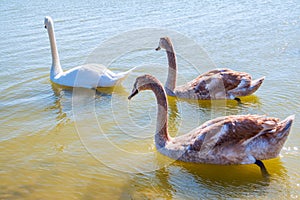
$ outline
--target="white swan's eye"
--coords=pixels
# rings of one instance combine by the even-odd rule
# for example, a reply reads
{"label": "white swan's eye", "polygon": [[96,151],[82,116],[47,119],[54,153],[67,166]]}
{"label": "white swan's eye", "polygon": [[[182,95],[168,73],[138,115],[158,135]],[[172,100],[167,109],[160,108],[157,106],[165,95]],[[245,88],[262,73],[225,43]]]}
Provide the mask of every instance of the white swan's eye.
{"label": "white swan's eye", "polygon": [[47,26],[45,24],[44,28],[47,29]]}

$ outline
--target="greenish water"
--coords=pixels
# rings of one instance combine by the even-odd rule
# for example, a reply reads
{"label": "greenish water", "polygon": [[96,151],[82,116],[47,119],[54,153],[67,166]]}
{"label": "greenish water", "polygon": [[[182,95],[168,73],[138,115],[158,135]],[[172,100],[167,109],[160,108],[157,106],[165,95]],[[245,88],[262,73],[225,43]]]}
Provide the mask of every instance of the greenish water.
{"label": "greenish water", "polygon": [[[50,1],[24,1],[0,1],[1,26],[0,35],[0,122],[1,126],[0,141],[0,175],[0,199],[111,199],[223,199],[227,198],[250,199],[300,199],[300,145],[299,101],[300,67],[300,5],[298,1],[231,2],[210,1],[205,2],[189,1],[173,2],[151,1],[109,1],[70,2]],[[173,136],[186,133],[211,118],[231,114],[264,114],[282,119],[292,114],[297,114],[289,137],[278,158],[264,162],[272,177],[268,180],[263,179],[256,165],[230,166],[220,166],[184,163],[171,160],[157,153],[153,142],[156,120],[156,108],[154,96],[151,92],[144,92],[129,102],[127,97],[137,76],[147,73],[153,74],[163,82],[166,80],[167,64],[165,52],[154,52],[160,38],[152,39],[157,33],[176,35],[176,31],[180,35],[189,38],[202,48],[201,51],[194,50],[183,40],[173,40],[178,53],[178,83],[182,84],[199,74],[215,67],[228,67],[235,70],[249,72],[255,79],[266,75],[266,79],[261,88],[253,95],[241,99],[244,103],[241,107],[233,101],[181,101],[169,97],[169,130]],[[63,69],[67,69],[92,61],[98,61],[115,71],[124,71],[134,66],[139,66],[120,86],[111,89],[85,90],[71,90],[51,84],[49,77],[51,59],[48,35],[43,26],[43,18],[48,15],[54,18],[58,48]],[[127,33],[137,33],[137,30],[146,30],[130,39]],[[155,31],[146,37],[147,30]],[[118,46],[118,39],[126,39]],[[188,58],[183,52],[189,52]]]}

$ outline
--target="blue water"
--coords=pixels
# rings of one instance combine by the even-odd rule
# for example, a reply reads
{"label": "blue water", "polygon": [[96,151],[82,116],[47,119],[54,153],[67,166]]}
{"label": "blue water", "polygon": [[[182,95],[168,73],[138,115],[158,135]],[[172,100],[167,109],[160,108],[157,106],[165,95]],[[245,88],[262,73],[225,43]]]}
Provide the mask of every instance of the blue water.
{"label": "blue water", "polygon": [[[300,153],[299,92],[300,78],[300,3],[296,1],[201,1],[179,1],[175,2],[161,1],[90,1],[86,2],[50,1],[4,1],[0,1],[0,80],[0,117],[1,131],[0,135],[1,163],[0,199],[51,199],[60,197],[66,199],[102,199],[106,198],[137,199],[149,198],[176,199],[220,199],[227,198],[250,199],[299,199],[300,184],[299,163]],[[149,92],[145,92],[129,103],[127,97],[137,76],[147,73],[152,73],[162,81],[166,80],[167,63],[164,51],[155,52],[160,37],[173,33],[175,49],[179,52],[189,52],[189,58],[198,58],[200,65],[193,66],[184,54],[178,55],[179,85],[214,67],[226,67],[250,73],[255,78],[266,76],[264,84],[254,95],[244,98],[244,106],[238,106],[233,102],[191,102],[171,100],[170,119],[170,130],[173,135],[186,133],[210,118],[227,114],[264,114],[282,119],[292,114],[297,115],[290,134],[279,158],[264,162],[271,174],[270,180],[263,180],[256,166],[217,166],[188,164],[172,161],[156,152],[153,141],[153,134],[155,130],[156,108],[154,96]],[[65,89],[52,84],[49,79],[51,60],[49,41],[43,22],[45,16],[51,16],[54,21],[57,42],[62,68],[66,70],[90,61],[94,52],[103,52],[95,59],[115,71],[124,71],[134,66],[140,66],[124,81],[123,85],[112,90],[84,91],[92,95],[90,99],[79,99],[79,104],[74,108],[74,91]],[[201,51],[192,50],[185,40],[176,41],[177,37],[188,38],[200,47]],[[137,29],[143,32],[129,39],[127,33],[138,33]],[[126,39],[119,46],[118,39]],[[153,31],[147,36],[147,30]],[[118,147],[121,151],[116,151],[114,147]]]}

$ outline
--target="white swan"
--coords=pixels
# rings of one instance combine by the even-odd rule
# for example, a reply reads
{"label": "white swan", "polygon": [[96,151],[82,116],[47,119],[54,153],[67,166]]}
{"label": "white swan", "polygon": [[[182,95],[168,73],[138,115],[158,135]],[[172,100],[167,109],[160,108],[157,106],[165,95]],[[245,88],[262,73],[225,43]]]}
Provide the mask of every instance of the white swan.
{"label": "white swan", "polygon": [[101,65],[95,64],[88,64],[76,67],[64,72],[61,67],[56,42],[54,31],[54,25],[53,21],[51,17],[47,16],[44,21],[45,28],[48,30],[48,35],[49,35],[52,57],[52,64],[50,72],[50,80],[55,83],[61,85],[71,87],[95,88],[98,87],[110,87],[114,86],[124,80],[131,71],[135,69],[135,67],[125,72],[115,73],[111,71],[105,67]]}

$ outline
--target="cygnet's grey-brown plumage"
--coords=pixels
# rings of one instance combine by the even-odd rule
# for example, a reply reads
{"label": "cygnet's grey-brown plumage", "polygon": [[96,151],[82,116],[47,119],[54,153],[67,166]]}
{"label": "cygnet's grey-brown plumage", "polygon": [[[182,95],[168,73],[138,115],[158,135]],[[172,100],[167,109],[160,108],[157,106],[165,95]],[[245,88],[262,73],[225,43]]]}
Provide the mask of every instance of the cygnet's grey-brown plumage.
{"label": "cygnet's grey-brown plumage", "polygon": [[152,90],[156,96],[158,109],[157,114],[157,123],[155,137],[155,142],[157,150],[161,153],[171,158],[187,162],[218,164],[224,165],[233,164],[250,164],[254,163],[259,165],[263,169],[263,163],[259,160],[264,160],[277,157],[285,142],[288,136],[294,117],[293,115],[281,121],[277,118],[258,115],[235,115],[216,118],[208,121],[187,134],[177,137],[172,138],[168,132],[168,106],[166,94],[163,86],[156,78],[150,75],[144,75],[137,78],[134,84],[132,92],[128,98],[130,99],[143,90]]}
{"label": "cygnet's grey-brown plumage", "polygon": [[170,37],[164,37],[160,39],[159,45],[155,50],[159,50],[162,48],[166,50],[169,65],[168,74],[167,80],[165,86],[166,93],[171,96],[175,96],[180,98],[193,99],[234,99],[240,96],[245,96],[253,94],[261,85],[263,82],[265,77],[252,81],[251,75],[247,73],[243,72],[239,72],[229,69],[225,68],[212,70],[200,75],[191,81],[185,84],[180,86],[176,86],[177,73],[177,69],[176,54],[172,43]]}

